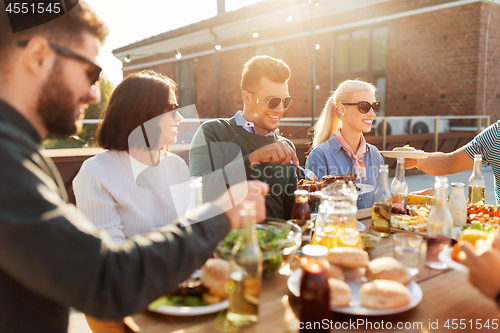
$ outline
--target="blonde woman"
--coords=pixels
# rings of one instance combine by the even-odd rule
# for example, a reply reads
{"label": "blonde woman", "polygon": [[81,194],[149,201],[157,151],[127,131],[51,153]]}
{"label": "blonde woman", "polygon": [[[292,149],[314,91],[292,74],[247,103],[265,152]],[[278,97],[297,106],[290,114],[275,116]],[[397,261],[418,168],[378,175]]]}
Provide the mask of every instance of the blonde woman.
{"label": "blonde woman", "polygon": [[[358,174],[355,182],[376,186],[379,166],[383,163],[383,158],[376,147],[366,142],[363,133],[370,132],[372,123],[380,107],[380,103],[376,101],[375,95],[376,89],[372,84],[359,80],[346,80],[340,84],[327,101],[320,117],[314,127],[312,147],[305,166],[311,170],[320,178],[326,175],[336,175],[352,173]],[[357,204],[358,209],[372,207],[373,191],[359,196]]]}

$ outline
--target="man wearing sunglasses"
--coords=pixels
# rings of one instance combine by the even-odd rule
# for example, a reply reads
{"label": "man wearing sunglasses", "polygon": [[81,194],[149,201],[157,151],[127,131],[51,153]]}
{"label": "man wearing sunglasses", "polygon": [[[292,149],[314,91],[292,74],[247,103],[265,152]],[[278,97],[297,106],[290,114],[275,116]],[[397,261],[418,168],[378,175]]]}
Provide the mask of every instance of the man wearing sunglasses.
{"label": "man wearing sunglasses", "polygon": [[[244,65],[241,82],[243,110],[238,112],[231,118],[222,118],[205,122],[197,131],[191,144],[190,153],[190,172],[192,176],[203,176],[204,190],[204,199],[209,200],[211,195],[217,195],[219,191],[213,189],[225,190],[225,184],[230,184],[232,178],[236,178],[242,170],[247,179],[255,179],[263,181],[270,185],[270,191],[266,199],[267,216],[276,218],[289,219],[294,202],[294,192],[297,187],[296,166],[298,162],[294,146],[291,141],[279,135],[279,123],[292,100],[289,95],[287,83],[291,75],[289,67],[281,60],[266,56],[255,56]],[[224,176],[214,177],[222,171]]]}
{"label": "man wearing sunglasses", "polygon": [[[75,133],[86,104],[97,100],[95,86],[101,70],[96,63],[99,49],[107,33],[103,24],[82,0],[62,16],[42,25],[30,28],[30,16],[24,19],[28,29],[13,34],[4,4],[0,1],[0,157],[0,298],[0,332],[26,332],[59,333],[66,332],[68,327],[68,309],[72,307],[100,319],[117,320],[127,315],[143,310],[154,300],[175,290],[179,284],[210,257],[219,241],[224,238],[231,228],[239,226],[238,206],[231,208],[231,203],[224,198],[200,207],[180,220],[184,223],[166,226],[148,235],[134,237],[119,245],[114,245],[106,233],[98,231],[75,206],[68,203],[66,189],[57,170],[50,159],[44,157],[39,150],[40,141],[50,133],[67,135]],[[245,181],[231,189],[256,202],[258,221],[265,218],[265,197],[267,185],[255,182],[250,183],[259,192],[249,192],[249,185]]]}

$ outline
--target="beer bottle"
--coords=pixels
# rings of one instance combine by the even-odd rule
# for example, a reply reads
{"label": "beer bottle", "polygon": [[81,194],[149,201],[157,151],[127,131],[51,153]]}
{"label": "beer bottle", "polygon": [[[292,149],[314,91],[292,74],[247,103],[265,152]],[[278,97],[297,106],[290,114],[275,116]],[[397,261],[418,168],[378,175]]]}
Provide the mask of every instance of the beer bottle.
{"label": "beer bottle", "polygon": [[390,225],[391,215],[391,209],[392,199],[388,184],[388,164],[380,165],[378,178],[377,185],[373,198],[372,213],[372,229],[373,229],[382,233],[382,237],[387,237],[390,235],[391,223]]}
{"label": "beer bottle", "polygon": [[230,306],[227,313],[227,319],[236,326],[245,326],[257,322],[258,318],[262,278],[263,260],[262,253],[257,240],[256,217],[256,203],[252,201],[244,201],[241,206],[240,213],[241,228],[238,239],[232,251],[231,260],[231,269],[230,280],[228,288],[229,294]]}
{"label": "beer bottle", "polygon": [[474,165],[472,174],[469,180],[468,195],[468,201],[473,204],[484,205],[485,201],[485,180],[482,173],[482,157],[479,153],[474,156]]}

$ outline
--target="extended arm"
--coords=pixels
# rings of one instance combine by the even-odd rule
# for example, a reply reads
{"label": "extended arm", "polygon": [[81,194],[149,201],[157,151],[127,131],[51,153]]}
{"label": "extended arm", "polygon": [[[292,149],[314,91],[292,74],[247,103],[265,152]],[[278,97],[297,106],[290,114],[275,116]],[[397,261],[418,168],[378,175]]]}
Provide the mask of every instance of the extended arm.
{"label": "extended arm", "polygon": [[437,176],[450,174],[454,174],[471,169],[473,168],[474,162],[472,158],[466,153],[463,147],[450,153],[434,152],[428,158],[419,160],[411,159],[405,159],[405,166],[407,169],[415,167],[429,174]]}
{"label": "extended arm", "polygon": [[[21,165],[12,157],[7,156],[9,151],[13,155],[19,152],[0,148],[4,157],[2,164],[4,168],[0,180],[3,185],[0,189],[0,270],[3,278],[8,278],[12,286],[22,286],[56,303],[75,308],[98,318],[107,319],[117,319],[144,309],[151,301],[175,289],[177,285],[203,264],[211,255],[217,244],[237,222],[237,208],[230,205],[224,210],[221,202],[201,206],[188,217],[181,219],[182,225],[168,225],[151,234],[130,238],[118,246],[100,237],[98,232],[86,218],[73,206],[63,201],[57,192],[58,186],[50,176],[46,173],[29,157],[24,158]],[[264,200],[268,186],[255,184],[246,198],[258,200],[258,219],[262,221],[265,215]],[[237,184],[236,191],[244,192]]]}

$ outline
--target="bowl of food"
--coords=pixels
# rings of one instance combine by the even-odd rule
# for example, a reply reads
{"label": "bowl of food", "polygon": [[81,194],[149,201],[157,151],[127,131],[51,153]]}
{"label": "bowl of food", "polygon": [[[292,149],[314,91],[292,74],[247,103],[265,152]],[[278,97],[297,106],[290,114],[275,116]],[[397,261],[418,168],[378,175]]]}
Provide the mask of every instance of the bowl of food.
{"label": "bowl of food", "polygon": [[380,240],[381,236],[368,232],[361,232],[360,235],[362,241],[363,249],[368,252],[368,251],[372,250],[376,247]]}
{"label": "bowl of food", "polygon": [[[258,242],[262,252],[263,258],[263,277],[268,277],[277,271],[291,261],[302,241],[302,235],[301,228],[295,224],[289,221],[279,220],[269,220],[257,225],[257,234]],[[234,228],[218,245],[215,252],[215,256],[224,259],[229,260],[233,248],[238,238],[239,230]]]}

